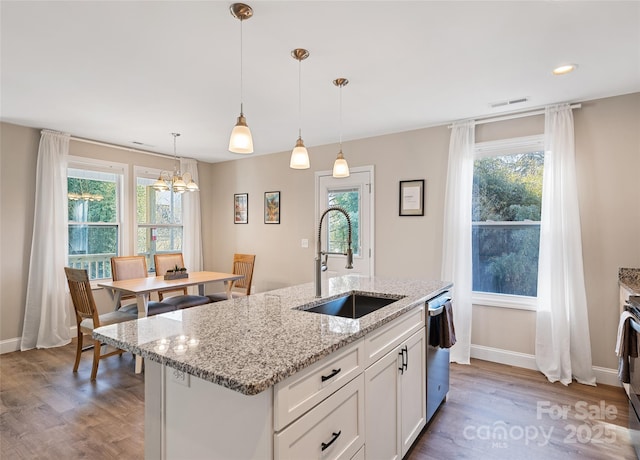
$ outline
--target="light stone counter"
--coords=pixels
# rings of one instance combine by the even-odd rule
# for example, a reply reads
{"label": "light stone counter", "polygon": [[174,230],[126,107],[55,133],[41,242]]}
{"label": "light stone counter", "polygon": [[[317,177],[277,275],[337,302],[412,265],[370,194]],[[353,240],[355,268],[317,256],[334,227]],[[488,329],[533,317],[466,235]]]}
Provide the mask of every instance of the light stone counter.
{"label": "light stone counter", "polygon": [[619,268],[619,284],[629,291],[631,295],[640,295],[640,268]]}
{"label": "light stone counter", "polygon": [[[94,331],[94,338],[157,362],[247,395],[255,395],[397,317],[451,287],[451,282],[435,280],[417,280],[372,278],[350,275],[330,279],[323,284],[323,298],[314,298],[314,284],[310,283],[220,302],[99,328]],[[302,311],[295,308],[303,305],[309,307],[354,292],[401,299],[359,319],[349,319]]]}

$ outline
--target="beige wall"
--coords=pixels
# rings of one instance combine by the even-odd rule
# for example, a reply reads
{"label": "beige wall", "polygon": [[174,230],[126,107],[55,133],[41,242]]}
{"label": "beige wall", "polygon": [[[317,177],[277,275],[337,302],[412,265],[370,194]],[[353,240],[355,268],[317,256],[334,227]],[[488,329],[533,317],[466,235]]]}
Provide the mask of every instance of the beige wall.
{"label": "beige wall", "polygon": [[[337,151],[337,145],[310,148],[312,170],[294,171],[288,168],[289,152],[245,158],[218,164],[199,163],[202,210],[204,260],[206,269],[229,271],[233,252],[257,253],[254,283],[258,291],[311,281],[313,276],[314,240],[314,171],[330,170]],[[640,190],[637,177],[640,167],[640,93],[586,102],[575,113],[576,147],[585,270],[594,365],[613,369],[618,365],[613,352],[618,316],[617,291],[617,271],[620,266],[640,267]],[[381,276],[440,278],[444,190],[450,130],[441,126],[344,143],[343,149],[350,166],[375,165],[375,232],[376,274]],[[0,276],[2,284],[0,341],[15,338],[21,333],[33,213],[33,188],[39,131],[2,123],[2,202]],[[473,344],[529,354],[534,354],[535,313],[529,311],[475,306],[472,339]],[[477,126],[476,141],[481,141],[542,133],[544,117],[530,117]],[[405,179],[426,179],[425,217],[398,217],[398,182]],[[164,159],[72,142],[72,153],[128,163],[170,168]],[[281,190],[281,225],[263,224],[263,201],[264,191]],[[233,193],[249,193],[249,224],[233,225]],[[310,239],[310,248],[300,248],[301,238]]]}

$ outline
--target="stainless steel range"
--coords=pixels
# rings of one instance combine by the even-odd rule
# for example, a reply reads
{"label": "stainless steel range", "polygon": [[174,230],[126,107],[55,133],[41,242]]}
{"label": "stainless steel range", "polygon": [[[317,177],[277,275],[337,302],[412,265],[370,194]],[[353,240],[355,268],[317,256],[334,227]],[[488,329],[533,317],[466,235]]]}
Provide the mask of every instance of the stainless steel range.
{"label": "stainless steel range", "polygon": [[[629,366],[630,379],[629,386],[629,425],[631,442],[634,447],[637,457],[640,458],[640,358],[631,358]],[[630,325],[634,333],[639,335],[638,339],[640,340],[640,296],[630,296],[626,306],[626,310],[633,314],[633,318],[630,318]]]}

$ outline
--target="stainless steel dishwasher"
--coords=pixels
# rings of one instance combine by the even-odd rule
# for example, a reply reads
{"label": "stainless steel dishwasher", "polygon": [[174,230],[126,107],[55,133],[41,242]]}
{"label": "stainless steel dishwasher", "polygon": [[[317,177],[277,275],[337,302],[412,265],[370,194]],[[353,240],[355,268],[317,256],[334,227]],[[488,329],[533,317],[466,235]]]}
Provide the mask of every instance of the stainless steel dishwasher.
{"label": "stainless steel dishwasher", "polygon": [[426,359],[427,396],[426,419],[428,424],[436,411],[443,401],[445,401],[449,390],[449,349],[430,345],[430,331],[432,321],[444,312],[444,304],[452,299],[450,293],[447,291],[426,302],[427,306],[426,343],[427,348]]}

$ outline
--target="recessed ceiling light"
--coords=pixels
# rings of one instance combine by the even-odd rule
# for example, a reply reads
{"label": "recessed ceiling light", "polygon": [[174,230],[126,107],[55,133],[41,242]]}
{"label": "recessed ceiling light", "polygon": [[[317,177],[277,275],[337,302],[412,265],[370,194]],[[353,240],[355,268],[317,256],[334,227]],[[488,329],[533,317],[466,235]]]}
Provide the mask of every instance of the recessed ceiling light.
{"label": "recessed ceiling light", "polygon": [[577,68],[577,64],[567,64],[558,67],[553,70],[553,74],[556,75],[563,75],[569,73],[573,71]]}

